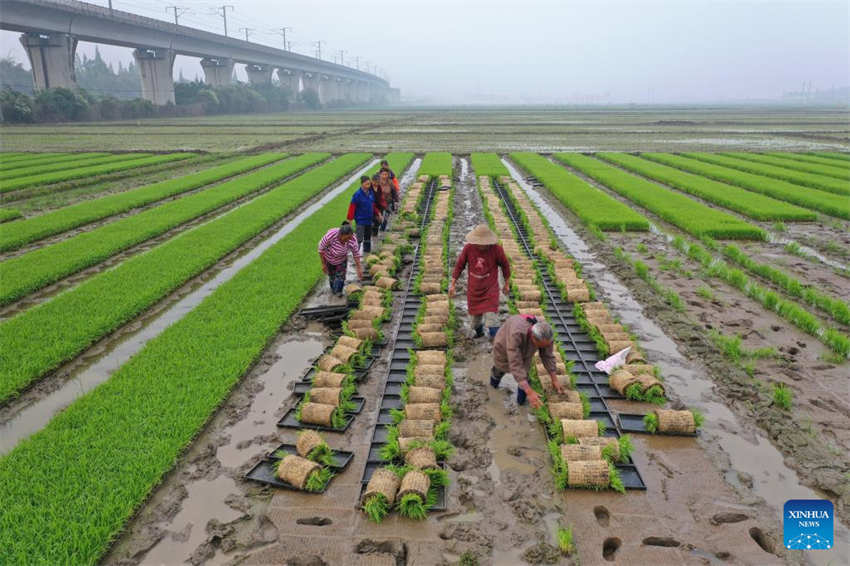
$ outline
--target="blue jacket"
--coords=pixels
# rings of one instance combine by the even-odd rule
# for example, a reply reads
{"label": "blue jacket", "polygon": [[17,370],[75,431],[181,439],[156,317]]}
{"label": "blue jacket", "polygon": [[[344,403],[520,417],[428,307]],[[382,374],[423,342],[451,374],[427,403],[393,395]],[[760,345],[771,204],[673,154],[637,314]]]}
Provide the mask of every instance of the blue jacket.
{"label": "blue jacket", "polygon": [[372,192],[364,192],[361,186],[352,197],[347,217],[349,221],[353,219],[357,225],[371,226],[375,212],[375,207],[374,196]]}

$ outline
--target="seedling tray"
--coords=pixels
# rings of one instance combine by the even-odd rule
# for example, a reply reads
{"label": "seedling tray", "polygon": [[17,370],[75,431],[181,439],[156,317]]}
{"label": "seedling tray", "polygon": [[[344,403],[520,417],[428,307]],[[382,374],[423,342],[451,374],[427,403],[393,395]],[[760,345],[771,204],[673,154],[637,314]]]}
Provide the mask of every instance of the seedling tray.
{"label": "seedling tray", "polygon": [[324,432],[331,432],[335,433],[346,432],[355,418],[353,414],[346,414],[345,419],[345,426],[341,428],[334,428],[323,425],[318,425],[299,422],[295,417],[296,412],[296,408],[293,406],[277,424],[278,428],[303,429],[309,429]]}
{"label": "seedling tray", "polygon": [[698,436],[699,432],[693,433],[674,433],[676,434],[658,432],[656,433],[650,433],[646,428],[643,419],[645,415],[635,414],[627,414],[621,413],[617,416],[620,427],[624,432],[643,434],[651,434],[663,436],[677,436],[694,437]]}
{"label": "seedling tray", "polygon": [[[349,412],[349,414],[360,414],[365,404],[365,400],[362,396],[354,395],[350,398],[356,405],[355,409]],[[306,383],[300,383],[295,385],[294,393],[302,399],[304,394],[305,393],[310,390],[312,386]]]}
{"label": "seedling tray", "polygon": [[321,491],[315,492],[302,490],[280,479],[276,474],[276,465],[280,460],[265,458],[257,464],[246,474],[245,478],[249,480],[279,488],[309,494],[321,494],[325,492],[327,488],[333,480],[333,477]]}
{"label": "seedling tray", "polygon": [[[338,472],[347,468],[354,456],[351,451],[333,450],[333,463],[328,467]],[[268,460],[280,460],[284,455],[297,454],[296,447],[294,444],[283,443],[265,457]]]}

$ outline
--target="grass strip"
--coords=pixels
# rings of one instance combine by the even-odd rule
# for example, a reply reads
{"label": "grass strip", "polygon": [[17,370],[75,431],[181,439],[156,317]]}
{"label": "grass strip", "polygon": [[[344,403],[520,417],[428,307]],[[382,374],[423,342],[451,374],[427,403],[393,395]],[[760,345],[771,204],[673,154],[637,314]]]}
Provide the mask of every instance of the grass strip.
{"label": "grass strip", "polygon": [[839,161],[850,161],[850,154],[846,153],[830,152],[811,152],[805,155],[813,155],[818,157],[822,157]]}
{"label": "grass strip", "polygon": [[[36,164],[21,168],[8,171],[0,172],[0,182],[21,177],[44,174],[57,171],[62,171],[80,167],[87,167],[97,165],[124,161],[128,159],[128,154],[78,154],[74,160],[64,160],[58,163],[46,163]],[[151,155],[147,153],[134,153],[129,156],[141,157]]]}
{"label": "grass strip", "polygon": [[763,221],[776,220],[801,221],[814,221],[817,216],[815,212],[765,195],[689,173],[632,155],[623,153],[599,153],[597,157],[620,166],[631,171],[663,183],[754,219]]}
{"label": "grass strip", "polygon": [[2,152],[4,153],[0,153],[0,166],[7,167],[36,160],[50,158],[56,158],[75,154],[61,153],[16,153],[18,154]]}
{"label": "grass strip", "polygon": [[578,153],[558,153],[554,157],[563,163],[571,166],[618,193],[656,214],[666,221],[691,234],[700,237],[706,235],[717,238],[730,239],[764,240],[767,236],[763,230],[725,212],[711,208],[684,195],[670,190],[601,161]]}
{"label": "grass strip", "polygon": [[[245,372],[257,361],[266,345],[296,309],[304,296],[323,276],[314,247],[328,227],[339,225],[357,182],[311,216],[208,297],[200,305],[152,341],[104,383],[63,410],[45,427],[0,459],[0,563],[57,564],[95,564],[131,517]],[[404,164],[392,155],[387,156],[393,166]]]}
{"label": "grass strip", "polygon": [[775,157],[789,161],[799,162],[803,163],[824,165],[830,168],[836,168],[842,171],[850,171],[850,162],[817,156],[812,154],[804,153],[771,152],[764,154],[758,154]]}
{"label": "grass strip", "polygon": [[495,153],[471,153],[471,164],[476,176],[485,176],[494,177],[509,176],[509,172],[500,159],[499,155]]}
{"label": "grass strip", "polygon": [[585,182],[562,167],[554,164],[544,157],[530,152],[510,153],[511,159],[536,178],[568,208],[587,224],[606,231],[649,231],[649,221],[631,208]]}
{"label": "grass strip", "polygon": [[37,216],[9,226],[0,226],[0,251],[7,251],[17,249],[26,244],[80,226],[173,196],[229,177],[234,176],[283,158],[286,154],[274,153],[265,153],[244,158],[182,177],[175,178],[144,186],[124,192],[86,201]]}
{"label": "grass strip", "polygon": [[[719,278],[759,303],[768,310],[776,313],[802,330],[818,339],[834,352],[838,361],[844,361],[850,354],[850,337],[836,329],[827,327],[816,317],[794,302],[783,299],[775,292],[753,281],[741,270],[730,266],[721,259],[716,259],[709,250],[699,244],[686,242],[682,237],[675,237],[672,245],[693,260],[701,264],[708,276]],[[706,240],[706,245],[716,250],[719,246],[711,240]]]}
{"label": "grass strip", "polygon": [[290,181],[210,222],[203,224],[86,281],[77,287],[55,297],[0,324],[0,401],[7,399],[55,367],[78,354],[102,337],[138,315],[189,279],[211,266],[222,257],[276,222],[367,159],[369,154],[360,153],[345,155]]}
{"label": "grass strip", "polygon": [[428,152],[423,159],[419,171],[419,175],[428,175],[432,176],[447,175],[451,176],[453,168],[452,163],[452,157],[451,153],[445,152]]}
{"label": "grass strip", "polygon": [[730,244],[725,246],[721,252],[726,258],[753,273],[775,284],[792,297],[802,299],[805,303],[818,308],[842,324],[850,324],[850,305],[842,300],[831,297],[820,291],[813,286],[805,284],[785,272],[770,265],[757,262],[751,258],[742,250]]}
{"label": "grass strip", "polygon": [[0,223],[3,223],[20,218],[24,215],[17,209],[11,209],[5,208],[0,210]]}
{"label": "grass strip", "polygon": [[[807,173],[819,176],[825,176],[830,178],[843,180],[847,187],[846,192],[841,192],[837,194],[850,194],[850,168],[837,167],[797,160],[793,158],[784,156],[785,154],[778,156],[775,154],[770,155],[762,154],[740,152],[742,153],[722,153],[721,155],[745,160],[793,171],[797,173]],[[836,192],[828,189],[823,189],[832,192]]]}
{"label": "grass strip", "polygon": [[9,162],[5,161],[0,162],[0,174],[6,174],[18,169],[22,169],[38,165],[43,165],[64,164],[67,168],[67,162],[72,162],[76,160],[82,160],[90,158],[110,156],[115,155],[103,152],[97,152],[95,153],[63,154],[45,154],[34,157],[31,156],[26,159]]}
{"label": "grass strip", "polygon": [[836,217],[850,219],[850,200],[844,196],[812,189],[808,189],[782,180],[769,178],[738,170],[716,165],[692,158],[660,153],[646,153],[641,156],[653,161],[681,169],[719,181],[729,183],[759,193],[767,195]]}
{"label": "grass strip", "polygon": [[280,181],[327,158],[328,154],[305,154],[242,177],[224,183],[208,191],[203,191],[110,223],[96,229],[10,259],[0,264],[0,270],[3,276],[3,285],[0,291],[0,305],[7,304],[72,274],[97,264],[126,249],[160,235],[174,228]]}
{"label": "grass strip", "polygon": [[94,177],[110,173],[146,166],[166,163],[189,158],[195,155],[191,153],[173,153],[171,154],[137,156],[140,154],[123,154],[124,160],[110,163],[41,174],[36,174],[11,180],[0,182],[0,194],[23,188],[51,183],[55,183],[88,177]]}
{"label": "grass strip", "polygon": [[806,187],[818,189],[839,195],[850,195],[850,185],[844,180],[835,179],[828,176],[795,171],[784,168],[766,164],[728,154],[696,153],[684,153],[683,156],[730,168],[736,169],[757,175],[778,179]]}

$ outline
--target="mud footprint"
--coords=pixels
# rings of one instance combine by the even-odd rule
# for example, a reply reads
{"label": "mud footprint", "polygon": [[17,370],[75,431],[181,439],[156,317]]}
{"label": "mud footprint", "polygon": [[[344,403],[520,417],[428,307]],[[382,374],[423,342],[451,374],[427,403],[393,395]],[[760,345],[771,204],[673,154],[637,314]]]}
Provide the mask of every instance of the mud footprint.
{"label": "mud footprint", "polygon": [[775,554],[775,543],[773,539],[759,528],[757,527],[753,527],[749,529],[749,533],[752,539],[766,552],[771,554]]}
{"label": "mud footprint", "polygon": [[300,525],[325,526],[333,523],[332,522],[331,518],[314,516],[314,517],[299,518],[295,522]]}
{"label": "mud footprint", "polygon": [[603,544],[603,558],[607,561],[611,562],[615,560],[615,557],[622,544],[621,538],[614,537],[606,538]]}
{"label": "mud footprint", "polygon": [[609,512],[605,506],[595,506],[593,511],[597,521],[600,526],[606,527],[609,525],[610,517]]}

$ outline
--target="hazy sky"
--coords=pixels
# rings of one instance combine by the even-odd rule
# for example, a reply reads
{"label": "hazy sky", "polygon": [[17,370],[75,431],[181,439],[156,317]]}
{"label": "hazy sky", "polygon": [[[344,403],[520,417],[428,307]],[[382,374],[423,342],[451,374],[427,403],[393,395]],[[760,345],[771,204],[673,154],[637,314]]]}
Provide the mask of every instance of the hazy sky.
{"label": "hazy sky", "polygon": [[[813,90],[850,86],[850,4],[846,0],[828,1],[590,0],[462,0],[226,0],[236,8],[228,17],[230,35],[244,35],[240,28],[252,28],[250,40],[280,46],[281,39],[271,28],[286,26],[295,51],[314,54],[314,41],[323,39],[322,56],[330,60],[343,48],[346,63],[354,64],[354,56],[380,66],[404,98],[440,102],[697,102],[779,98],[784,91],[799,90],[803,82],[811,82]],[[211,14],[216,3],[199,0],[113,0],[114,8],[168,20],[166,6],[176,4],[192,10],[181,17],[181,24],[222,32],[222,17]],[[16,34],[1,32],[0,52],[24,59]],[[175,77],[181,69],[188,79],[202,74],[197,58],[177,57]],[[104,47],[100,50],[109,60],[131,60],[130,49]],[[93,45],[81,44],[81,52],[93,53]]]}

